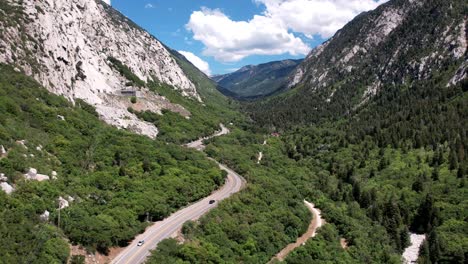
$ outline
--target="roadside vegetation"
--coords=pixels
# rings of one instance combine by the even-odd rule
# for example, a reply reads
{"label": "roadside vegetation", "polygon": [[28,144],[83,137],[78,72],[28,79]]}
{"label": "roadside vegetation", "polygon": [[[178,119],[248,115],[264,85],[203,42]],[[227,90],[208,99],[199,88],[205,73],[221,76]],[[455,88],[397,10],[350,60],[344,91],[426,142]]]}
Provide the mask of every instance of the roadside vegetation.
{"label": "roadside vegetation", "polygon": [[[123,245],[146,227],[146,220],[156,221],[165,217],[179,208],[208,195],[225,181],[223,175],[214,162],[207,160],[203,154],[179,146],[137,135],[108,126],[99,120],[93,107],[79,100],[73,105],[62,97],[50,94],[33,80],[13,70],[10,66],[0,65],[0,145],[4,146],[8,154],[0,159],[0,172],[6,175],[8,183],[16,189],[10,196],[0,190],[0,263],[65,263],[70,253],[68,243],[81,245],[92,251],[106,252],[109,247]],[[51,180],[41,182],[24,179],[23,173],[34,167],[40,173],[51,176]],[[60,196],[68,201],[70,205],[60,210],[60,220],[58,208]],[[47,210],[51,214],[47,219],[39,216]],[[53,170],[57,172],[56,180],[52,178]]]}
{"label": "roadside vegetation", "polygon": [[[466,199],[467,154],[466,137],[468,102],[466,82],[452,87],[440,87],[435,83],[422,83],[410,89],[395,89],[384,92],[363,109],[346,118],[333,122],[322,121],[317,124],[284,129],[279,137],[269,137],[267,146],[261,145],[268,130],[262,131],[260,127],[247,125],[226,136],[210,140],[206,152],[211,156],[233,168],[247,179],[248,186],[244,191],[225,201],[196,223],[189,223],[184,229],[185,243],[179,244],[172,240],[165,240],[154,252],[149,263],[266,263],[282,248],[300,235],[311,219],[301,201],[306,198],[320,208],[327,223],[316,237],[290,254],[285,263],[401,263],[401,253],[409,244],[408,232],[425,233],[428,238],[422,247],[419,263],[466,263],[468,249],[467,226],[468,209]],[[257,155],[261,150],[264,156],[261,164],[257,165]],[[346,239],[347,248],[343,249],[339,243],[342,238]],[[427,89],[427,85],[439,88]]]}

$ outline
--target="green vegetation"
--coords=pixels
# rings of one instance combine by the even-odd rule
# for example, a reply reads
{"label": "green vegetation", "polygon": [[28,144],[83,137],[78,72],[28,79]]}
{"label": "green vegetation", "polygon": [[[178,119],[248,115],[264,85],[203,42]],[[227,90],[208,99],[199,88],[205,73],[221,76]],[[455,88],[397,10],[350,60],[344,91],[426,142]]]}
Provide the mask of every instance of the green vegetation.
{"label": "green vegetation", "polygon": [[[331,40],[319,56],[306,59],[301,67],[306,71],[303,79],[292,92],[271,97],[266,100],[246,105],[245,109],[259,125],[275,129],[291,129],[298,125],[308,125],[331,121],[338,121],[344,117],[354,115],[363,108],[367,108],[365,92],[370,88],[376,88],[379,95],[387,97],[391,100],[405,100],[417,103],[435,103],[418,96],[425,93],[436,93],[439,87],[444,87],[466,59],[466,54],[458,59],[454,59],[452,50],[444,41],[444,34],[450,35],[455,39],[461,30],[456,26],[464,23],[467,8],[466,1],[460,0],[447,1],[441,0],[423,1],[419,7],[412,6],[408,1],[394,0],[377,9],[357,17],[343,28],[338,35]],[[384,10],[400,9],[410,11],[401,25],[391,32],[379,45],[368,47],[365,40],[375,36],[374,23]],[[359,52],[344,66],[352,66],[348,72],[339,61],[355,47],[365,47],[366,52]],[[411,90],[418,85],[421,93],[415,97]],[[439,54],[441,59],[425,60],[434,54]],[[412,125],[419,126],[419,122]]]}
{"label": "green vegetation", "polygon": [[237,123],[242,122],[243,118],[236,109],[238,104],[223,96],[216,88],[216,84],[201,72],[183,58],[178,58],[178,54],[174,54],[176,60],[190,79],[196,86],[203,102],[201,102],[193,98],[182,96],[173,86],[156,81],[147,83],[147,87],[152,91],[167,98],[172,103],[181,105],[190,112],[190,117],[185,117],[178,113],[167,110],[163,110],[161,115],[147,111],[143,112],[137,112],[131,109],[129,110],[134,113],[141,119],[155,124],[159,128],[158,140],[180,144],[195,140],[201,137],[207,136],[212,134],[219,129],[219,123],[227,124],[232,122]]}
{"label": "green vegetation", "polygon": [[[327,261],[340,259],[345,263],[399,263],[398,252],[392,248],[392,243],[384,228],[374,223],[356,203],[346,203],[342,201],[334,201],[318,188],[322,185],[322,174],[316,173],[316,168],[310,167],[304,162],[288,158],[285,152],[287,148],[285,142],[275,138],[270,138],[266,146],[261,145],[264,137],[248,132],[236,130],[229,135],[211,140],[206,152],[220,161],[228,165],[246,177],[248,186],[245,190],[220,204],[197,223],[191,223],[189,228],[184,229],[187,242],[179,246],[170,240],[166,241],[154,253],[149,263],[175,263],[179,261],[183,263],[266,263],[287,244],[296,240],[306,229],[310,220],[310,214],[303,204],[303,198],[312,201],[324,210],[325,219],[331,223],[326,227],[327,233],[323,233],[315,240],[320,246],[315,246],[316,252],[313,259]],[[352,249],[348,251],[331,249],[339,246],[339,230],[345,230],[349,233],[347,237],[352,243]],[[257,164],[256,154],[261,150],[265,153],[261,165]],[[225,262],[218,262],[221,258]]]}
{"label": "green vegetation", "polygon": [[112,67],[117,71],[130,82],[125,86],[132,86],[134,85],[138,87],[142,87],[146,86],[146,83],[133,73],[129,67],[124,64],[119,60],[113,57],[108,57],[108,61],[110,62],[110,66]]}
{"label": "green vegetation", "polygon": [[[282,137],[270,138],[267,146],[261,145],[264,137],[253,131],[267,132],[256,126],[244,126],[244,131],[236,130],[230,135],[210,140],[206,153],[233,168],[248,179],[248,187],[244,191],[225,201],[198,222],[187,224],[185,229],[186,242],[181,245],[167,239],[153,254],[150,263],[265,263],[303,231],[310,218],[302,204],[303,198],[313,202],[321,209],[328,224],[320,232],[318,236],[296,250],[285,261],[290,263],[401,263],[401,252],[409,244],[408,232],[426,233],[428,237],[421,252],[420,263],[466,263],[468,249],[467,224],[468,212],[466,178],[468,100],[466,80],[455,86],[446,87],[450,70],[432,80],[413,83],[411,87],[387,86],[365,106],[344,117],[335,111],[336,118],[317,117],[317,125],[293,122],[301,116],[278,116],[271,108],[265,108],[266,113],[255,113],[255,121],[271,129],[272,120],[277,124],[284,122]],[[256,154],[263,150],[264,158],[260,165],[256,165]],[[346,251],[339,246],[340,237],[349,242]],[[291,222],[284,219],[296,219]]]}
{"label": "green vegetation", "polygon": [[[156,141],[108,126],[101,122],[93,108],[78,99],[74,106],[62,97],[52,95],[31,79],[7,66],[0,65],[0,142],[8,151],[7,157],[0,159],[0,172],[6,174],[8,180],[16,189],[10,196],[0,191],[0,237],[9,239],[2,239],[0,244],[0,263],[64,263],[69,254],[68,242],[85,246],[91,251],[98,250],[105,252],[111,246],[123,245],[144,229],[146,220],[159,220],[181,207],[206,196],[224,182],[223,175],[214,162],[207,160],[203,154],[172,144]],[[57,179],[43,182],[28,181],[22,176],[30,167],[38,169],[39,173],[51,175],[53,170],[58,172]],[[59,196],[70,200],[69,195],[73,199],[69,207],[60,210],[60,223],[58,216]],[[46,209],[51,213],[49,221],[42,221],[39,217]],[[15,141],[26,140],[26,148]]]}
{"label": "green vegetation", "polygon": [[284,60],[255,65],[246,66],[235,72],[223,75],[215,76],[213,78],[220,86],[228,91],[227,95],[242,99],[254,99],[269,96],[281,92],[287,88],[288,79],[295,69],[303,60]]}

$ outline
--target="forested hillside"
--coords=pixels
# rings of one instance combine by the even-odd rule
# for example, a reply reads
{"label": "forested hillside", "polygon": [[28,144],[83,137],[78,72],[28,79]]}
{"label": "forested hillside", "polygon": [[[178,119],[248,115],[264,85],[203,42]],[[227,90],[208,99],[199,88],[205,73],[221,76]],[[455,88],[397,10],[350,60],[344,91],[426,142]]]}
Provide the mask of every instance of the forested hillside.
{"label": "forested hillside", "polygon": [[[165,217],[178,208],[206,196],[223,183],[224,178],[215,163],[206,160],[202,154],[178,146],[140,136],[111,127],[99,121],[95,109],[82,101],[77,100],[74,105],[63,98],[49,93],[36,82],[8,66],[0,65],[0,144],[7,151],[0,157],[0,172],[7,178],[0,180],[15,189],[10,195],[0,190],[0,237],[2,237],[0,251],[0,263],[65,263],[69,255],[69,243],[84,246],[91,251],[98,250],[104,252],[111,246],[124,245],[145,228],[147,219],[154,221]],[[50,179],[42,181],[28,179],[24,174],[33,168]]]}
{"label": "forested hillside", "polygon": [[232,73],[221,75],[213,76],[212,79],[217,82],[221,89],[228,96],[241,99],[256,99],[280,93],[288,88],[288,77],[303,60],[284,60],[255,65],[251,65],[245,66],[238,70]]}
{"label": "forested hillside", "polygon": [[[150,263],[178,262],[183,263],[266,263],[285,246],[301,235],[311,218],[302,204],[303,199],[313,202],[320,209],[327,224],[319,230],[318,235],[291,253],[285,261],[291,263],[401,263],[403,250],[409,245],[409,232],[427,235],[421,247],[418,264],[466,263],[468,256],[468,203],[467,172],[468,84],[466,76],[466,4],[462,1],[391,1],[374,11],[362,14],[336,34],[332,39],[311,53],[299,69],[299,78],[289,92],[257,102],[244,104],[244,109],[252,118],[252,122],[240,125],[243,129],[225,137],[211,140],[206,151],[212,157],[231,166],[246,177],[249,185],[246,190],[227,201],[196,223],[187,223],[184,229],[185,243],[179,244],[172,240],[164,241],[150,259]],[[367,35],[377,37],[366,43],[362,41]],[[353,50],[354,45],[362,45],[366,50]],[[260,151],[263,159],[258,162]]]}
{"label": "forested hillside", "polygon": [[[382,5],[375,10],[361,14],[339,31],[329,40],[313,50],[290,78],[291,90],[283,94],[258,102],[247,105],[246,109],[259,124],[273,129],[284,128],[330,120],[335,120],[352,115],[371,104],[377,96],[391,96],[397,97],[404,96],[415,87],[424,87],[428,90],[443,90],[466,79],[468,60],[467,47],[466,18],[467,2],[462,0],[449,1],[437,0],[421,1],[393,0]],[[419,101],[417,96],[408,100]]]}
{"label": "forested hillside", "polygon": [[[359,15],[328,41],[316,48],[286,79],[285,68],[254,71],[238,88],[247,96],[256,90],[261,97],[286,86],[285,93],[254,102],[237,102],[223,96],[217,89],[217,85],[179,53],[167,47],[100,0],[60,1],[21,1],[15,4],[0,1],[0,28],[0,49],[12,51],[0,58],[12,65],[0,65],[0,263],[81,263],[82,256],[72,257],[71,247],[82,247],[89,253],[109,253],[110,248],[125,246],[150,224],[210,194],[224,184],[226,175],[211,158],[233,169],[246,180],[245,189],[227,199],[207,201],[210,211],[198,220],[185,223],[180,235],[160,242],[146,262],[152,264],[267,263],[281,250],[304,233],[313,217],[303,201],[311,201],[321,212],[326,222],[315,237],[289,254],[284,263],[383,263],[400,264],[411,233],[427,235],[420,249],[418,264],[463,264],[468,262],[468,105],[466,0],[391,0],[372,11]],[[214,133],[221,123],[228,125],[230,133],[206,140],[204,153],[182,147],[186,142]],[[41,37],[67,41],[53,57],[42,44],[33,45]],[[80,15],[88,17],[84,24],[63,23],[62,27],[45,27],[39,21],[61,21],[62,15],[80,21]],[[89,40],[86,54],[76,47],[71,38],[78,35]],[[134,260],[147,253],[152,237],[148,235],[145,247],[132,247]],[[106,119],[105,107],[109,107],[111,121],[126,122],[130,126],[118,126]],[[86,9],[101,14],[98,24],[89,23],[100,16],[90,17]],[[148,137],[130,132],[150,127]],[[37,66],[35,54],[41,55],[48,64]],[[107,80],[109,86],[101,92],[98,80]],[[133,56],[136,49],[149,56]],[[11,55],[15,53],[20,60],[17,65]],[[67,99],[49,92],[67,94]],[[96,45],[111,38],[114,42]],[[166,225],[159,233],[169,232]],[[121,110],[125,115],[112,115]],[[239,105],[246,115],[238,112]]]}
{"label": "forested hillside", "polygon": [[[468,216],[466,177],[466,129],[468,97],[461,84],[443,92],[426,93],[421,101],[416,88],[412,97],[380,98],[375,105],[358,116],[337,122],[330,122],[317,126],[307,126],[285,132],[280,138],[268,138],[266,146],[262,144],[265,137],[254,132],[237,131],[227,137],[212,140],[206,151],[210,155],[234,168],[245,176],[249,184],[246,190],[225,202],[196,223],[187,223],[184,229],[186,243],[179,245],[171,240],[163,242],[151,258],[150,263],[164,263],[180,261],[184,263],[200,263],[225,261],[229,263],[265,263],[287,244],[293,241],[302,233],[310,218],[301,202],[304,198],[314,202],[322,211],[327,224],[319,231],[319,235],[295,251],[286,259],[287,263],[392,263],[401,263],[400,255],[409,242],[408,232],[425,233],[428,238],[421,249],[420,263],[465,263],[468,251],[467,225],[465,220]],[[343,237],[347,242],[346,250],[339,245]],[[257,165],[259,151],[263,151],[263,160]]]}

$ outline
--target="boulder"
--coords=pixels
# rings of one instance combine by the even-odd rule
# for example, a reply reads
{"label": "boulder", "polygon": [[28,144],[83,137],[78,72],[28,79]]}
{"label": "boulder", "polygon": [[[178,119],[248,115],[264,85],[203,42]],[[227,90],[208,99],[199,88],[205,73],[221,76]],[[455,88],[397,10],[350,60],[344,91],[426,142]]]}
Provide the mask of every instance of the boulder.
{"label": "boulder", "polygon": [[59,209],[63,209],[69,207],[69,202],[65,199],[63,197],[59,197],[58,201],[59,203]]}
{"label": "boulder", "polygon": [[4,173],[0,173],[0,182],[6,182],[8,179],[5,175]]}
{"label": "boulder", "polygon": [[46,210],[43,214],[40,215],[40,220],[45,222],[49,221],[50,212]]}
{"label": "boulder", "polygon": [[20,140],[16,141],[16,143],[24,147],[24,148],[28,149],[28,147],[26,145],[27,141],[25,140]]}
{"label": "boulder", "polygon": [[34,180],[41,181],[50,180],[50,177],[47,175],[39,174],[37,173],[37,169],[33,168],[30,168],[28,172],[25,174],[23,175],[29,180]]}
{"label": "boulder", "polygon": [[5,193],[10,194],[14,191],[14,187],[9,184],[6,182],[1,182],[0,185],[0,187]]}

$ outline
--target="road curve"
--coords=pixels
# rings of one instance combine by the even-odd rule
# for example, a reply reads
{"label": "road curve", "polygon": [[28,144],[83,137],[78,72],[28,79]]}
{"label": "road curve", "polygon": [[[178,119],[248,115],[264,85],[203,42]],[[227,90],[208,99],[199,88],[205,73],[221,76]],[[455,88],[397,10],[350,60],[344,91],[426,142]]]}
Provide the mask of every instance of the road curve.
{"label": "road curve", "polygon": [[[167,218],[161,221],[155,223],[147,229],[144,233],[137,236],[132,243],[128,246],[117,256],[112,260],[111,264],[136,264],[143,263],[150,254],[151,250],[155,249],[158,243],[163,240],[170,237],[181,228],[184,223],[189,220],[196,220],[210,210],[217,206],[218,202],[229,197],[242,189],[245,180],[235,172],[224,165],[217,163],[220,168],[228,173],[224,186],[216,191],[206,198],[176,212]],[[203,147],[203,139],[201,139],[186,145],[186,146],[201,150]],[[229,133],[228,129],[221,125],[221,131],[212,136],[223,135]],[[137,244],[141,239],[146,242],[138,248]],[[209,204],[209,200],[216,200],[215,204]]]}
{"label": "road curve", "polygon": [[228,134],[230,133],[230,130],[227,128],[222,124],[220,124],[220,126],[221,130],[217,132],[213,135],[207,137],[201,138],[197,140],[184,145],[185,146],[189,148],[192,148],[200,151],[204,149],[205,147],[203,143],[204,140]]}
{"label": "road curve", "polygon": [[320,210],[319,210],[311,203],[304,200],[305,205],[306,205],[313,215],[312,220],[305,234],[298,238],[296,242],[288,245],[279,252],[276,256],[271,259],[269,263],[273,263],[275,259],[276,260],[283,261],[289,253],[293,251],[296,248],[304,244],[307,240],[316,236],[317,230],[319,228],[325,224],[325,221],[322,219]]}

